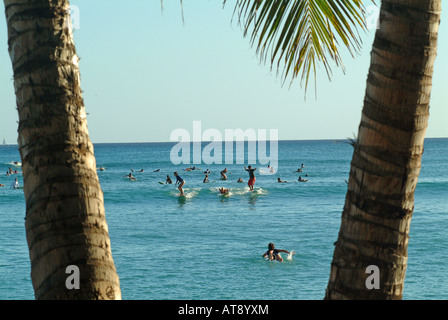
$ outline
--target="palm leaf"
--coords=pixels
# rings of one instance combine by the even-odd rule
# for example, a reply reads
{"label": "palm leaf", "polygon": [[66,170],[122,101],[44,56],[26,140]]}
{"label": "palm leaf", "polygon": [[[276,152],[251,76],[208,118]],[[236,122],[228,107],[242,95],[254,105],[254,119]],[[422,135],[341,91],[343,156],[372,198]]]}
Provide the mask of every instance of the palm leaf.
{"label": "palm leaf", "polygon": [[[301,83],[305,82],[305,92],[306,90],[311,72],[316,76],[316,64],[323,64],[329,79],[332,75],[331,60],[345,72],[338,48],[341,44],[347,48],[352,56],[359,51],[362,43],[357,28],[366,29],[364,5],[361,0],[237,0],[234,11],[238,15],[239,21],[243,26],[245,36],[250,34],[250,41],[252,45],[256,45],[256,50],[263,62],[269,60],[272,67],[277,59],[277,71],[283,65],[282,77],[285,81],[290,76],[292,81],[300,75]],[[227,0],[223,0],[224,6]]]}

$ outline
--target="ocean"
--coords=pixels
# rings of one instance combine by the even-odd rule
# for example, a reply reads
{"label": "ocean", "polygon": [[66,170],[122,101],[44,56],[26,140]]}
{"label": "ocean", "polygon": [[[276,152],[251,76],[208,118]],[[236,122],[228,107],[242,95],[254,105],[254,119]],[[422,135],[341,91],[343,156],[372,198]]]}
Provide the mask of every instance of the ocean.
{"label": "ocean", "polygon": [[[256,175],[255,192],[250,192],[246,184],[249,177],[243,167],[248,164],[200,164],[173,164],[169,155],[174,143],[94,144],[97,167],[105,167],[98,174],[103,192],[113,255],[120,281],[123,299],[130,300],[323,300],[328,281],[334,246],[338,234],[353,149],[346,141],[316,140],[312,141],[279,141],[276,174]],[[448,139],[426,139],[421,172],[415,196],[415,206],[411,227],[404,295],[404,300],[448,299],[448,248]],[[24,225],[25,209],[23,190],[9,188],[16,177],[22,186],[21,168],[13,166],[13,161],[20,161],[17,146],[0,146],[0,184],[5,184],[0,189],[0,300],[22,300],[35,299],[30,277],[30,265]],[[292,259],[279,264],[265,261],[262,256],[271,241],[278,248],[296,252]],[[179,197],[175,184],[162,184],[168,174],[175,183],[174,170],[185,180],[186,197]],[[220,180],[220,171],[227,167],[227,181]],[[267,165],[258,163],[251,165],[269,173]],[[231,194],[223,196],[218,191],[220,187],[228,188]],[[208,183],[202,183],[207,169],[211,172]],[[6,176],[9,166],[20,173]],[[126,176],[132,172],[136,180],[131,182]],[[277,183],[278,176],[289,183]],[[299,176],[309,181],[297,182]],[[196,170],[184,171],[195,165]],[[304,163],[302,172],[296,171]],[[236,183],[240,177],[245,183]]]}

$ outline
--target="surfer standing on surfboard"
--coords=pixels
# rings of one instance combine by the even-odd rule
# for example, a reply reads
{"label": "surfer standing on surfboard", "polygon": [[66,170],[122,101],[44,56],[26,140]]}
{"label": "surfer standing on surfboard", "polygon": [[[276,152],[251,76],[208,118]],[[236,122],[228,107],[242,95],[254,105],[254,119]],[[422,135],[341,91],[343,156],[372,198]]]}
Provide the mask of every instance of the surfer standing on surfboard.
{"label": "surfer standing on surfboard", "polygon": [[184,195],[182,187],[184,186],[185,182],[185,180],[184,180],[179,176],[177,172],[174,172],[174,176],[175,175],[177,180],[176,181],[175,185],[177,185],[179,182],[178,190],[180,191],[180,195]]}
{"label": "surfer standing on surfboard", "polygon": [[244,169],[249,172],[249,175],[250,179],[248,181],[248,185],[251,191],[253,191],[254,184],[256,179],[254,173],[255,170],[257,170],[257,168],[252,169],[250,165],[249,165],[247,169],[244,165]]}

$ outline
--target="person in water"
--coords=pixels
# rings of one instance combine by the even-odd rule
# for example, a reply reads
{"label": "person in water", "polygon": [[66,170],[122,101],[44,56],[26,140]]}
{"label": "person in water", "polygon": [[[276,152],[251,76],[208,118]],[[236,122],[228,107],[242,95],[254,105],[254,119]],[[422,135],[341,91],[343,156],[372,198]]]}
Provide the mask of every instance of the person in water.
{"label": "person in water", "polygon": [[[262,255],[264,259],[265,258],[268,257],[268,259],[273,261],[273,260],[281,262],[283,262],[283,260],[280,254],[278,254],[282,252],[285,253],[290,254],[290,252],[286,250],[276,249],[275,250],[275,246],[273,243],[269,243],[268,246],[268,250]],[[294,252],[291,254],[295,254]]]}
{"label": "person in water", "polygon": [[136,180],[134,176],[133,177],[132,173],[129,173],[128,178],[131,180]]}
{"label": "person in water", "polygon": [[20,188],[20,186],[18,182],[18,180],[16,177],[15,180],[11,186],[11,188],[15,189]]}
{"label": "person in water", "polygon": [[219,189],[220,193],[223,194],[228,194],[229,193],[229,189],[226,189],[222,187],[222,188]]}
{"label": "person in water", "polygon": [[226,175],[224,174],[227,173],[227,169],[226,168],[220,172],[221,176],[221,180],[226,180],[228,179]]}
{"label": "person in water", "polygon": [[167,177],[165,184],[168,184],[166,183],[171,184],[172,184],[172,181],[170,177],[169,176],[168,174]]}
{"label": "person in water", "polygon": [[208,173],[206,176],[205,174],[205,177],[203,181],[203,183],[209,183],[208,177],[209,177]]}
{"label": "person in water", "polygon": [[278,181],[276,182],[281,183],[285,183],[288,181],[284,181],[280,179],[282,178],[278,177]]}
{"label": "person in water", "polygon": [[175,185],[179,184],[178,189],[180,191],[180,195],[184,195],[183,189],[184,183],[185,185],[185,180],[184,180],[179,176],[177,172],[174,172],[174,176],[175,175],[177,180],[176,181]]}
{"label": "person in water", "polygon": [[241,179],[243,178],[239,178],[237,182],[238,183],[243,183],[245,182]]}
{"label": "person in water", "polygon": [[253,188],[255,183],[256,177],[255,179],[254,171],[258,169],[256,168],[252,169],[250,165],[249,165],[247,169],[244,165],[244,169],[249,172],[249,177],[250,177],[248,181],[248,185],[251,191],[253,191]]}
{"label": "person in water", "polygon": [[301,176],[299,176],[298,181],[299,182],[306,182],[309,180],[307,179],[302,179]]}

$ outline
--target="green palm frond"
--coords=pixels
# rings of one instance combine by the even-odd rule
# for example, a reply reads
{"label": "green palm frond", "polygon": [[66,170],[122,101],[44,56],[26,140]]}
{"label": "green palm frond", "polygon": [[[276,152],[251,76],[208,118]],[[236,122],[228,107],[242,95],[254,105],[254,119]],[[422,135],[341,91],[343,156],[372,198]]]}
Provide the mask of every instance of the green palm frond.
{"label": "green palm frond", "polygon": [[[344,70],[344,68],[338,48],[340,42],[348,49],[352,56],[361,49],[361,41],[358,31],[358,27],[365,31],[366,27],[363,0],[237,0],[234,12],[238,14],[239,22],[243,25],[245,37],[251,32],[250,42],[257,45],[257,52],[264,63],[269,59],[272,67],[277,59],[277,71],[283,63],[283,75],[284,81],[291,75],[291,83],[301,72],[301,82],[304,81],[306,90],[311,70],[316,78],[316,65],[322,63],[330,80],[332,73],[329,61],[333,61]],[[227,0],[223,0],[224,6]]]}

